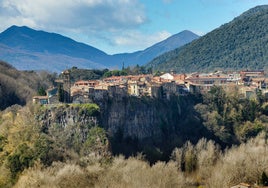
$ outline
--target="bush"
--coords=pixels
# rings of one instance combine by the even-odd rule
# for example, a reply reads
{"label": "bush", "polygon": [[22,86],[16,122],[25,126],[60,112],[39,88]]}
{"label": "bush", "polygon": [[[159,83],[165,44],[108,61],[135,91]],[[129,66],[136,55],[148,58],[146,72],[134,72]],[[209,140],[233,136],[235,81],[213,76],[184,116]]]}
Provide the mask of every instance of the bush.
{"label": "bush", "polygon": [[27,144],[23,143],[24,144],[19,145],[15,151],[14,154],[9,155],[7,161],[7,165],[9,168],[12,174],[12,177],[15,178],[20,171],[21,173],[24,169],[29,167],[33,165],[35,157],[35,155],[33,149],[30,148]]}

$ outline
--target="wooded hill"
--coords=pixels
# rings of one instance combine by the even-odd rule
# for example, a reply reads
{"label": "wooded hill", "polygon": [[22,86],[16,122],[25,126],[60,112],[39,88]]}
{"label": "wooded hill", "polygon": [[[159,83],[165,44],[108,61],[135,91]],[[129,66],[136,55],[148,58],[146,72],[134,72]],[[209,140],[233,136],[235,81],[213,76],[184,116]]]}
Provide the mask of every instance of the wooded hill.
{"label": "wooded hill", "polygon": [[19,71],[10,65],[4,62],[0,61],[0,110],[2,110],[14,104],[24,105],[30,100],[31,100],[33,95],[37,94],[38,90],[42,88],[45,89],[48,87],[53,85],[53,83],[55,75],[54,76],[46,72],[41,72],[37,73],[33,71]]}
{"label": "wooded hill", "polygon": [[244,13],[229,23],[225,24],[193,42],[182,47],[166,53],[156,58],[146,65],[156,70],[169,71],[172,69],[178,72],[193,72],[198,71],[203,72],[217,70],[224,70],[229,69],[233,70],[248,69],[268,69],[268,5],[261,6],[258,6]]}

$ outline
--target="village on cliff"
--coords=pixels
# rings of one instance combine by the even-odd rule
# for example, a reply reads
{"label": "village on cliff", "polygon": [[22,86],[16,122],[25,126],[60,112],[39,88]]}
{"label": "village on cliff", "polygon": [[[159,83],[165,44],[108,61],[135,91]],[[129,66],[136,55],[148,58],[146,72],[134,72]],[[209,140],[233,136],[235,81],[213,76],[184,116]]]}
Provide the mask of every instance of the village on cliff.
{"label": "village on cliff", "polygon": [[208,92],[214,86],[220,86],[228,92],[238,91],[241,98],[252,98],[256,97],[256,92],[261,91],[264,95],[268,94],[267,85],[268,87],[268,79],[265,75],[265,72],[261,70],[253,71],[248,70],[237,72],[226,73],[219,71],[212,73],[197,73],[185,74],[165,73],[160,76],[154,76],[150,74],[143,75],[114,76],[98,80],[81,80],[71,84],[70,79],[70,72],[67,70],[62,73],[62,79],[56,81],[60,87],[56,87],[51,88],[46,91],[47,95],[45,96],[33,96],[33,103],[50,104],[59,103],[59,88],[62,88],[63,92],[63,98],[61,102],[70,103],[84,103],[100,101],[109,98],[107,97],[118,98],[122,98],[128,96],[142,97],[145,96],[160,99],[169,99],[171,95],[177,95],[202,94]]}

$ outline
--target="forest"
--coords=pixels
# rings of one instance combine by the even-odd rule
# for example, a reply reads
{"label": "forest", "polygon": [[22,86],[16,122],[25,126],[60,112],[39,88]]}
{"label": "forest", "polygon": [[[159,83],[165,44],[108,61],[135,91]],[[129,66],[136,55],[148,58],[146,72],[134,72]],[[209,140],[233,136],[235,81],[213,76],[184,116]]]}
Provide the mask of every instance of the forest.
{"label": "forest", "polygon": [[8,107],[15,104],[24,105],[29,101],[31,101],[33,95],[37,95],[38,93],[43,91],[51,86],[55,84],[54,82],[56,78],[56,73],[49,73],[45,71],[39,71],[38,73],[34,71],[19,71],[10,65],[4,62],[0,61],[0,110],[3,110]]}
{"label": "forest", "polygon": [[[88,117],[99,117],[100,109],[96,104],[63,104],[49,107],[28,103],[24,105],[13,105],[0,112],[0,187],[229,187],[244,182],[252,184],[267,185],[268,162],[267,158],[268,152],[267,144],[268,104],[267,99],[261,92],[257,92],[257,97],[248,99],[241,98],[235,90],[227,92],[220,87],[215,86],[206,95],[191,96],[194,103],[193,113],[198,120],[214,137],[204,135],[204,137],[195,142],[187,141],[173,148],[168,160],[150,162],[145,153],[139,152],[127,157],[120,153],[114,154],[112,150],[112,143],[110,136],[102,126],[89,121],[81,121]],[[55,115],[55,120],[65,113],[66,109],[76,110],[81,120],[69,127],[65,127],[60,123],[54,123],[49,128],[46,119]],[[54,110],[54,115],[46,116]],[[189,137],[192,132],[188,131]],[[89,122],[84,124],[79,122]]]}
{"label": "forest", "polygon": [[192,73],[196,71],[205,72],[220,70],[227,70],[250,69],[254,70],[262,69],[267,70],[268,51],[267,42],[268,38],[267,36],[268,30],[267,26],[268,16],[268,5],[264,5],[253,8],[231,21],[214,30],[194,41],[182,47],[166,53],[157,57],[146,65],[154,70],[168,71],[172,70],[183,73],[187,73],[190,69]]}

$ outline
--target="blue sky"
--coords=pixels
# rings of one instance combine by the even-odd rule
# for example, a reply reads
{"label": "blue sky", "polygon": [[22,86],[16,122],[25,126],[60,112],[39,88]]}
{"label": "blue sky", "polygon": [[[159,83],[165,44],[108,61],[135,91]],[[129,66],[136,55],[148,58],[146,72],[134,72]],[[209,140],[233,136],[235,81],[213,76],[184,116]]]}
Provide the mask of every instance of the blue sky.
{"label": "blue sky", "polygon": [[72,38],[80,42],[83,42],[93,46],[109,54],[131,52],[144,49],[172,35],[184,30],[190,30],[200,35],[203,35],[230,21],[245,11],[258,5],[268,4],[268,0],[55,0],[0,0],[0,33],[12,25],[25,25],[38,30],[42,30],[59,33]]}

